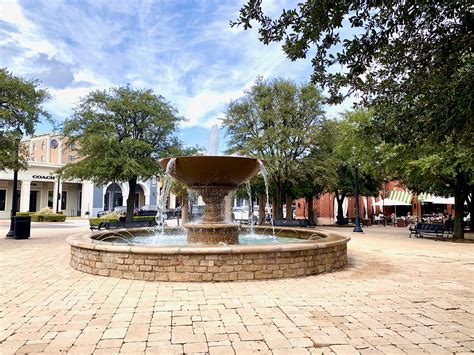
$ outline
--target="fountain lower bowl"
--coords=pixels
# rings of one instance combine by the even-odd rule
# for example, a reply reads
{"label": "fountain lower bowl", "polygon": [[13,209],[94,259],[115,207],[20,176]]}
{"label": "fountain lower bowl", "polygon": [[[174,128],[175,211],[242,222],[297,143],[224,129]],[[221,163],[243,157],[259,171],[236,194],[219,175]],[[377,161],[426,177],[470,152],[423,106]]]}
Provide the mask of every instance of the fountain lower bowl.
{"label": "fountain lower bowl", "polygon": [[[285,244],[243,245],[209,245],[163,246],[115,243],[98,240],[112,236],[115,232],[95,233],[78,237],[71,237],[67,240],[71,246],[71,266],[77,270],[96,275],[121,278],[154,281],[232,281],[266,279],[274,279],[307,276],[337,270],[347,265],[347,244],[350,239],[336,233],[319,230],[280,227],[275,229],[275,234],[289,238],[300,238],[297,242]],[[272,233],[272,227],[256,227],[257,234]],[[143,233],[143,229],[122,230],[122,232],[131,236],[138,233]],[[177,230],[174,228],[168,228],[169,233]]]}
{"label": "fountain lower bowl", "polygon": [[182,226],[186,229],[187,235],[187,241],[192,244],[193,243],[198,243],[214,245],[222,243],[229,244],[237,244],[239,235],[239,224],[207,224],[189,223]]}

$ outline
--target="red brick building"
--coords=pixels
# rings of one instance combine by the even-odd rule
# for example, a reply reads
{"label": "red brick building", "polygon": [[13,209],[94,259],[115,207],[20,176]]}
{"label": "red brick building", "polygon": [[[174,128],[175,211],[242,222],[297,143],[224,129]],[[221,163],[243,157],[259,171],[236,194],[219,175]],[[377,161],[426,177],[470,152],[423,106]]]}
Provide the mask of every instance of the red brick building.
{"label": "red brick building", "polygon": [[[362,219],[369,219],[374,221],[374,216],[382,212],[387,216],[396,213],[397,217],[406,216],[408,212],[413,216],[436,212],[441,212],[447,214],[453,214],[453,205],[421,204],[416,194],[412,194],[407,191],[395,181],[386,182],[384,191],[380,191],[379,196],[375,197],[369,196],[359,196],[359,214]],[[326,193],[318,199],[313,199],[313,209],[316,216],[317,224],[334,224],[337,213],[337,202],[334,194]],[[344,217],[350,220],[354,219],[355,213],[355,197],[347,197],[343,204]],[[403,196],[408,205],[397,206],[385,205],[382,209],[381,202],[384,196],[388,202],[388,198],[394,196]],[[308,209],[304,199],[299,199],[295,201],[296,207],[296,218],[308,218]]]}

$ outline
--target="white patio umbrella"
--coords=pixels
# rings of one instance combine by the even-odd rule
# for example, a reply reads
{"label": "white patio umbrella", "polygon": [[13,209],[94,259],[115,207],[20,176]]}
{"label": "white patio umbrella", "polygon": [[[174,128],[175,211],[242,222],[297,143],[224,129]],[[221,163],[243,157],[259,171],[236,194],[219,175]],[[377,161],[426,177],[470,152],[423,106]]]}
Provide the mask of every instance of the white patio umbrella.
{"label": "white patio umbrella", "polygon": [[375,203],[375,205],[380,206],[395,206],[395,217],[396,215],[396,206],[410,206],[411,204],[412,203],[407,203],[402,201],[386,198],[387,199],[383,199]]}

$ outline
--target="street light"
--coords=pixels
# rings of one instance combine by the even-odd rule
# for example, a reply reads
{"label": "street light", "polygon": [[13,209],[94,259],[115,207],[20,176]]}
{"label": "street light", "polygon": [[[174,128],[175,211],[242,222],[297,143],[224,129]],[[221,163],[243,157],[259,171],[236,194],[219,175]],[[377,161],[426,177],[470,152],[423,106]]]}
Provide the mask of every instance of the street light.
{"label": "street light", "polygon": [[363,231],[360,224],[359,207],[359,188],[358,179],[359,167],[359,163],[357,163],[355,169],[355,227],[352,232],[363,232]]}
{"label": "street light", "polygon": [[18,162],[19,162],[18,158],[20,147],[21,139],[23,134],[20,128],[17,128],[17,132],[18,134],[16,138],[16,151],[13,182],[12,197],[12,201],[11,220],[10,229],[6,235],[6,238],[13,238],[15,235],[14,226],[14,222],[16,214],[18,207],[18,168]]}

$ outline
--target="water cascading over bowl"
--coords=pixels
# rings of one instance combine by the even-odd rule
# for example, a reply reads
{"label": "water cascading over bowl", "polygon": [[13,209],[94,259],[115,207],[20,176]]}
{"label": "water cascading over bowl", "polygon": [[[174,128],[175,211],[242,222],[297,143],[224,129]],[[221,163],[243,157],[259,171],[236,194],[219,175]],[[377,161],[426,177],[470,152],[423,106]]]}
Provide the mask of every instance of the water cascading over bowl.
{"label": "water cascading over bowl", "polygon": [[[183,225],[187,232],[188,241],[194,243],[217,244],[223,242],[227,244],[236,244],[238,240],[238,224],[226,223],[224,219],[224,197],[239,186],[258,174],[260,170],[260,163],[258,159],[245,157],[225,156],[182,156],[180,157],[160,159],[160,164],[172,177],[199,193],[205,202],[205,206],[201,223],[188,223]],[[173,161],[172,165],[168,167],[169,161]]]}

